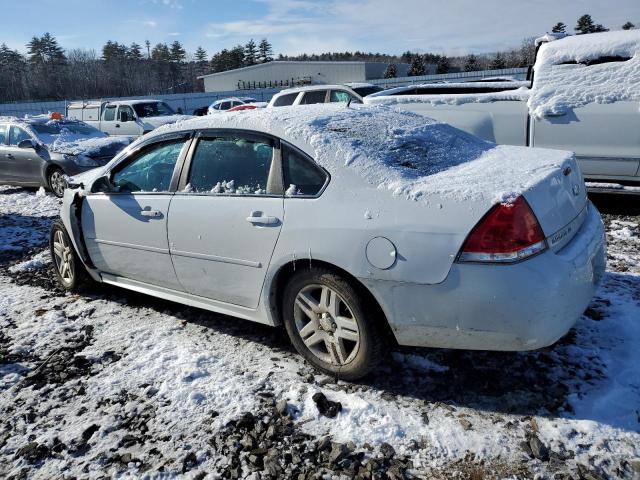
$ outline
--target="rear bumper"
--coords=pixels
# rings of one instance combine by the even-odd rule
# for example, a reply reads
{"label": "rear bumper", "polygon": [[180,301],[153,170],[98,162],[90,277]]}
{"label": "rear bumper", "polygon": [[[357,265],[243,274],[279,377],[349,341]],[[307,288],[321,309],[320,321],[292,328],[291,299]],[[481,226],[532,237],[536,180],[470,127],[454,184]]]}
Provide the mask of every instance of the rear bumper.
{"label": "rear bumper", "polygon": [[515,351],[535,349],[550,345],[566,334],[587,307],[605,271],[605,251],[604,228],[600,215],[593,205],[589,204],[587,217],[573,239],[558,251],[547,250],[540,255],[513,265],[491,265],[454,263],[445,281],[436,285],[423,285],[361,279],[381,304],[399,344],[428,347]]}

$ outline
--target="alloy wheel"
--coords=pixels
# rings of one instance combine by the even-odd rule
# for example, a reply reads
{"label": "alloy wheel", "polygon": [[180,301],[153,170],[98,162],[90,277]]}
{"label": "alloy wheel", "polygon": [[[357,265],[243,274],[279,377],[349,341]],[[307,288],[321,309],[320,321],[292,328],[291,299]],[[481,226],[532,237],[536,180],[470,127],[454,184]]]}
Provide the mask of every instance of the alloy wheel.
{"label": "alloy wheel", "polygon": [[62,197],[64,193],[66,187],[66,183],[63,172],[59,170],[54,170],[49,177],[49,181],[50,187],[54,194],[59,197]]}
{"label": "alloy wheel", "polygon": [[63,283],[70,285],[73,283],[74,275],[74,261],[72,247],[66,239],[62,230],[57,230],[54,235],[53,248],[55,266]]}
{"label": "alloy wheel", "polygon": [[340,366],[351,362],[357,354],[360,346],[360,330],[356,319],[347,303],[338,293],[328,286],[315,284],[304,287],[296,296],[294,307],[294,319],[297,330],[302,340],[311,353],[324,362]]}

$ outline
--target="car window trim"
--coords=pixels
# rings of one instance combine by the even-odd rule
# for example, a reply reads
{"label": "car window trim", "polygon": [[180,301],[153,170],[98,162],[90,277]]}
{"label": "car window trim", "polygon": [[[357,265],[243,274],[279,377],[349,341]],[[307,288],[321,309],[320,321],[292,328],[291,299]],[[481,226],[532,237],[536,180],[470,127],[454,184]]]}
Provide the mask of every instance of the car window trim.
{"label": "car window trim", "polygon": [[[180,177],[176,190],[176,195],[197,196],[224,197],[278,198],[284,198],[284,172],[282,167],[281,140],[277,137],[264,133],[241,129],[203,129],[196,132],[188,152],[185,158]],[[276,163],[276,170],[280,177],[281,193],[277,194],[250,194],[199,192],[187,192],[183,191],[188,183],[191,164],[198,143],[201,139],[212,138],[231,137],[233,136],[240,137],[248,140],[265,142],[263,141],[267,140],[273,144],[272,164]]]}
{"label": "car window trim", "polygon": [[16,128],[21,130],[27,134],[32,141],[35,141],[34,137],[30,131],[20,125],[14,124],[8,124],[5,142],[5,146],[9,148],[17,149],[22,150],[18,148],[18,144],[11,144],[11,129]]}
{"label": "car window trim", "polygon": [[322,195],[330,183],[331,175],[327,170],[316,162],[312,157],[296,146],[286,141],[281,140],[281,151],[282,163],[281,167],[282,171],[283,181],[284,183],[284,158],[282,155],[283,148],[288,148],[299,154],[303,159],[311,163],[325,174],[325,182],[316,195],[299,195],[285,196],[285,199],[317,199]]}
{"label": "car window trim", "polygon": [[193,142],[193,132],[186,131],[168,134],[155,138],[150,139],[137,145],[136,148],[128,152],[126,156],[119,160],[108,168],[104,173],[111,179],[115,173],[117,173],[119,167],[124,168],[129,164],[134,161],[138,154],[143,150],[154,145],[181,139],[185,142],[181,150],[175,165],[168,191],[155,192],[151,191],[147,192],[87,192],[87,195],[163,195],[172,195],[175,193],[183,166],[184,160]]}

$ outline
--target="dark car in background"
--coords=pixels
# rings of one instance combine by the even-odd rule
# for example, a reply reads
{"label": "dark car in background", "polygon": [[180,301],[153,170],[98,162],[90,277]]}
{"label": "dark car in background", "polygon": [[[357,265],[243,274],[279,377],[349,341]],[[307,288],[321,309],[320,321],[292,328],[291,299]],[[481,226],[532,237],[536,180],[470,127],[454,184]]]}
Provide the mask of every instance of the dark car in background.
{"label": "dark car in background", "polygon": [[66,187],[65,175],[72,176],[106,164],[120,151],[132,141],[126,137],[111,137],[84,122],[64,119],[61,115],[53,114],[21,118],[11,117],[0,117],[0,184],[35,187],[42,186],[52,191],[56,196],[61,197]]}

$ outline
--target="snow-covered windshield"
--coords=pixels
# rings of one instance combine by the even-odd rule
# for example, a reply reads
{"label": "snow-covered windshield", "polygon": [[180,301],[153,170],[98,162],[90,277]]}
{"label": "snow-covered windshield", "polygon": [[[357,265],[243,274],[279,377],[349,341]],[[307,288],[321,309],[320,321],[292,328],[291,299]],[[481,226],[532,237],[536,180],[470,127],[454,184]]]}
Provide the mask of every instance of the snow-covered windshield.
{"label": "snow-covered windshield", "polygon": [[146,103],[137,103],[132,105],[139,118],[150,117],[167,116],[171,116],[177,114],[166,103],[162,102],[148,102]]}
{"label": "snow-covered windshield", "polygon": [[30,124],[31,128],[41,142],[47,145],[51,145],[63,136],[66,141],[95,138],[103,138],[108,136],[99,130],[87,124],[81,122],[59,121],[53,120],[45,123],[36,123]]}

